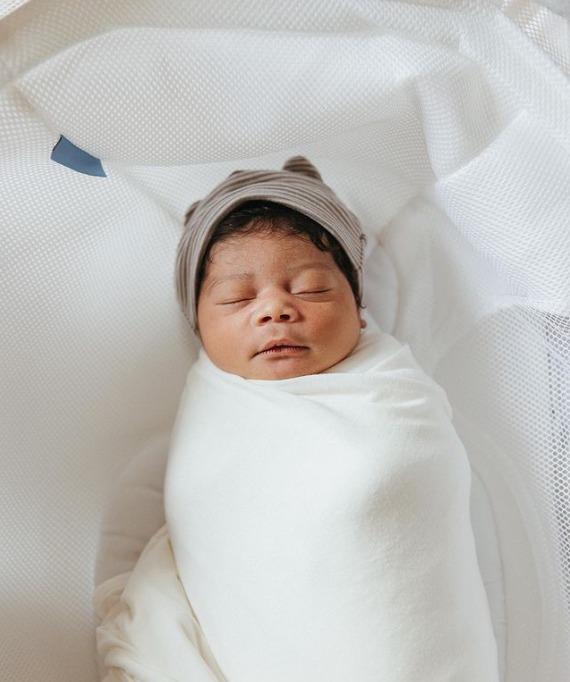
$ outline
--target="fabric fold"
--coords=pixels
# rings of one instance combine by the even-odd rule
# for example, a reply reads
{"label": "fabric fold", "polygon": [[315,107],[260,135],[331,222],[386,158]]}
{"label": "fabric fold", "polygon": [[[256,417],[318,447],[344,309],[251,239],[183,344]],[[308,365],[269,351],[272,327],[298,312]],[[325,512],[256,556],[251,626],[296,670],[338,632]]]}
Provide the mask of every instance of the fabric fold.
{"label": "fabric fold", "polygon": [[103,682],[226,682],[209,648],[191,605],[188,601],[178,577],[169,539],[168,528],[166,524],[150,539],[133,570],[105,581],[94,591],[94,605],[101,622],[96,631],[100,668],[107,668]]}

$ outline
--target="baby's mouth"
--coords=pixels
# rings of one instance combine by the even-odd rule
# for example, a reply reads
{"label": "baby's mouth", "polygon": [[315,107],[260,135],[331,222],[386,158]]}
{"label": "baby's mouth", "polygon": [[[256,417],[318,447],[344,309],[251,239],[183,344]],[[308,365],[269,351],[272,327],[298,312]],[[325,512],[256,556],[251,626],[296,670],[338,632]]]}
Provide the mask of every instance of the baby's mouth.
{"label": "baby's mouth", "polygon": [[256,355],[292,355],[298,353],[302,351],[307,350],[306,346],[283,344],[276,344],[264,350],[258,352]]}

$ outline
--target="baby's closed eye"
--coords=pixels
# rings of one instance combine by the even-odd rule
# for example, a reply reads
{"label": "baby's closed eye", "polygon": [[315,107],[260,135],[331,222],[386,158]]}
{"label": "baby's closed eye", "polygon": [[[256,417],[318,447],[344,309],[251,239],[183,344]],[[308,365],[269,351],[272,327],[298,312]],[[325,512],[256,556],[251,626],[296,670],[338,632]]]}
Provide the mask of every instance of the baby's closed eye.
{"label": "baby's closed eye", "polygon": [[[218,302],[219,305],[234,305],[256,299],[258,295],[254,292],[236,293],[223,300]],[[321,288],[299,287],[301,288],[291,290],[290,294],[297,296],[303,296],[316,297],[330,292],[331,288]]]}
{"label": "baby's closed eye", "polygon": [[290,292],[296,295],[304,295],[321,294],[326,293],[330,291],[330,289],[322,289],[318,290],[306,290],[295,292]]}
{"label": "baby's closed eye", "polygon": [[230,300],[220,302],[219,305],[232,305],[252,300],[256,297],[253,296],[252,297],[242,298],[237,298]]}

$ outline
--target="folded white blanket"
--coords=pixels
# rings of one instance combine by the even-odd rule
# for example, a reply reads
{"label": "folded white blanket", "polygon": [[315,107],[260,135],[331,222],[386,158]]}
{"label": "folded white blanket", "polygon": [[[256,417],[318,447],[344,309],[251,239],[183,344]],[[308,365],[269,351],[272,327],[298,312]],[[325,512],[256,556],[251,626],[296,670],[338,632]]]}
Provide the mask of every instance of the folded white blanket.
{"label": "folded white blanket", "polygon": [[478,566],[469,508],[471,473],[467,455],[452,425],[451,410],[444,391],[417,364],[408,346],[379,331],[365,331],[352,355],[325,373],[283,380],[246,380],[218,369],[203,352],[189,374],[172,439],[165,485],[165,513],[180,578],[219,666],[229,682],[446,682],[493,682],[498,679],[496,646],[486,597]]}
{"label": "folded white blanket", "polygon": [[98,661],[103,682],[226,682],[214,659],[178,577],[170,543],[167,525],[163,525],[150,540],[133,570],[108,579],[98,586],[94,594],[94,604],[101,623],[97,628],[97,643]]}
{"label": "folded white blanket", "polygon": [[443,390],[417,366],[408,346],[379,331],[365,331],[352,355],[325,373],[277,381],[246,380],[216,368],[203,351],[189,373],[172,436],[165,485],[166,526],[151,540],[121,594],[109,581],[100,586],[96,601],[103,624],[98,630],[98,652],[113,671],[108,680],[151,682],[348,682],[498,682],[497,654],[488,605],[478,566],[469,512],[470,472],[467,455],[451,423],[451,409]]}

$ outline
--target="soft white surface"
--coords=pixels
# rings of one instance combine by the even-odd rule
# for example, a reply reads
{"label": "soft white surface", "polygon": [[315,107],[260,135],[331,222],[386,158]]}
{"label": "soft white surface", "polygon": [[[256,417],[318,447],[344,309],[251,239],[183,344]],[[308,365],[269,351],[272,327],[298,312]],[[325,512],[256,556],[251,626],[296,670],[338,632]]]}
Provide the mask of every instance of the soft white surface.
{"label": "soft white surface", "polygon": [[[118,477],[136,455],[170,433],[187,372],[197,349],[175,303],[171,271],[185,208],[236,168],[280,167],[288,156],[304,153],[362,221],[372,243],[380,240],[394,265],[399,284],[393,335],[409,343],[420,365],[444,386],[454,410],[469,427],[467,451],[493,515],[504,581],[505,672],[515,682],[566,682],[570,677],[570,612],[568,608],[570,537],[570,473],[568,465],[570,262],[570,142],[570,31],[564,2],[526,0],[306,1],[240,0],[231,3],[177,2],[145,1],[11,0],[0,12],[0,256],[2,471],[3,536],[0,637],[1,674],[12,682],[92,682],[97,677],[91,596],[102,509]],[[107,177],[90,177],[50,160],[50,155],[61,134],[100,159]],[[366,297],[381,309],[381,294],[370,287]]]}
{"label": "soft white surface", "polygon": [[101,528],[95,568],[95,584],[99,585],[110,578],[132,570],[149,540],[165,523],[163,490],[170,436],[166,434],[155,439],[134,456],[117,479],[106,502],[101,522]]}
{"label": "soft white surface", "polygon": [[467,455],[451,424],[451,409],[443,390],[419,368],[409,349],[387,334],[366,328],[354,353],[324,373],[277,381],[246,380],[218,369],[202,350],[188,377],[173,433],[165,484],[165,513],[178,574],[218,665],[227,679],[236,682],[272,681],[327,682],[394,680],[399,682],[457,680],[464,682],[491,682],[499,680],[496,646],[484,587],[479,571],[470,521],[471,474]]}
{"label": "soft white surface", "polygon": [[163,525],[152,537],[145,547],[139,560],[132,571],[114,576],[100,584],[94,594],[94,603],[100,622],[96,632],[102,682],[130,682],[134,679],[144,682],[225,682],[178,577],[167,526]]}
{"label": "soft white surface", "polygon": [[[116,481],[105,505],[96,563],[95,582],[98,586],[105,582],[94,599],[105,612],[105,623],[115,622],[117,628],[116,609],[128,609],[124,601],[119,600],[122,589],[141,554],[153,535],[157,534],[154,542],[158,542],[158,532],[165,524],[163,491],[165,472],[170,441],[170,433],[157,438],[135,455]],[[498,646],[500,679],[505,680],[506,630],[502,558],[491,503],[480,474],[475,471],[472,475],[472,485],[470,503],[472,524],[480,570],[490,608],[493,627]],[[393,268],[382,268],[388,260],[379,246],[368,257],[366,264],[367,273],[376,270],[385,280],[379,279],[377,290],[385,312],[391,310],[390,300],[396,298],[395,283],[391,275]],[[474,464],[479,468],[478,438],[464,432],[460,419],[462,438],[467,440]],[[532,622],[532,608],[528,601],[517,603],[518,617]],[[183,666],[188,655],[192,661],[195,654],[184,646],[178,662]],[[374,319],[366,309],[362,314],[371,329],[379,329]],[[168,555],[163,561],[168,565],[169,545],[162,536],[160,551]],[[141,580],[146,580],[147,564],[141,564],[136,571]],[[100,646],[101,655],[106,656],[107,646],[114,646],[112,639],[106,646]],[[163,589],[167,588],[170,575],[162,574]],[[506,494],[503,490],[499,495],[503,500]],[[153,554],[149,554],[147,561],[152,561]],[[510,548],[509,555],[513,556],[514,548]],[[162,589],[157,583],[152,589]],[[517,551],[523,550],[519,543]],[[376,262],[381,253],[381,262]]]}
{"label": "soft white surface", "polygon": [[[114,622],[114,628],[121,627],[117,616],[118,610],[128,611],[128,595],[120,596],[145,547],[148,555],[138,564],[136,581],[145,581],[147,589],[172,591],[171,570],[155,576],[155,583],[148,584],[147,561],[156,561],[156,554],[150,552],[155,543],[161,542],[160,552],[166,555],[158,562],[172,569],[170,551],[163,505],[163,487],[170,437],[168,434],[158,438],[135,455],[117,480],[105,506],[96,564],[95,583],[99,588],[94,597],[94,602],[99,605],[97,624]],[[480,571],[485,587],[498,649],[500,680],[505,680],[506,628],[502,557],[491,502],[479,474],[472,472],[471,517]],[[478,438],[464,429],[463,418],[455,415],[454,421],[475,462],[479,463],[480,454],[476,453]],[[197,652],[190,650],[186,640],[171,663],[182,666],[195,665]],[[517,617],[530,625],[534,623],[532,602],[528,600],[519,600],[512,607],[517,610]],[[506,557],[512,563],[529,561],[524,552],[529,543],[517,542]],[[100,645],[101,658],[105,657],[109,648],[116,647],[124,636],[119,632]],[[504,530],[503,544],[507,544],[514,531],[520,535],[520,520],[516,520]],[[484,481],[489,478],[492,485],[505,485],[501,476],[495,472],[488,473],[485,469]],[[185,619],[193,626],[186,628],[188,632],[200,633],[191,614],[186,613]],[[508,499],[509,492],[503,489],[497,492],[501,499]],[[186,602],[181,585],[178,593],[181,604]],[[101,680],[106,676],[106,669],[101,660]],[[159,631],[150,634],[158,641]],[[131,579],[131,593],[136,590],[132,586],[135,579]],[[148,624],[153,621],[147,619],[143,626]]]}
{"label": "soft white surface", "polygon": [[[126,605],[116,606],[122,588],[148,542],[165,524],[163,492],[165,471],[171,434],[164,434],[153,441],[135,455],[116,481],[105,505],[96,563],[95,582],[98,586],[108,581],[96,597],[96,603],[105,604],[106,622],[114,621],[117,608],[126,609]],[[462,418],[459,422],[462,439],[468,444],[472,462],[478,469],[472,473],[471,508],[471,521],[475,538],[479,567],[489,603],[494,631],[498,646],[500,679],[505,680],[506,633],[504,580],[500,547],[491,503],[484,483],[489,477],[476,472],[481,466],[478,442],[482,438],[465,432]],[[395,296],[394,281],[388,276],[385,283],[377,289],[386,311],[390,309],[390,298]],[[533,624],[532,605],[528,600],[520,600],[513,607],[517,609],[517,617]],[[367,259],[366,270],[380,270],[375,260],[383,250],[378,247]],[[511,547],[506,560],[517,562],[513,555],[520,555],[525,546],[517,542],[517,548]],[[367,310],[362,313],[370,328],[379,329]],[[141,580],[145,580],[146,566],[141,564],[137,570]],[[182,666],[187,656],[194,656],[186,648],[179,661]],[[169,552],[169,544],[162,542],[161,552]],[[513,530],[508,529],[502,542],[507,542]],[[493,485],[497,486],[502,477],[497,474]],[[498,494],[503,499],[509,494],[502,490]],[[522,556],[520,562],[526,562],[528,557]],[[386,268],[383,272],[390,273],[394,269]],[[106,647],[100,647],[104,656]],[[387,262],[384,254],[381,263]],[[457,415],[453,421],[457,426]],[[157,584],[153,589],[161,589]]]}

